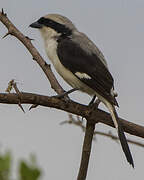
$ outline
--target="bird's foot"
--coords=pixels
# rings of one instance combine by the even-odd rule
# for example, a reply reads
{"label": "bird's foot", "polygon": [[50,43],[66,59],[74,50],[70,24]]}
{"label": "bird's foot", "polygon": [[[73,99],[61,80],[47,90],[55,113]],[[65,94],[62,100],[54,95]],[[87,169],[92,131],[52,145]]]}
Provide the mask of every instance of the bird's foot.
{"label": "bird's foot", "polygon": [[91,107],[93,105],[96,98],[96,95],[94,95],[92,99],[89,103],[88,106]]}
{"label": "bird's foot", "polygon": [[[92,99],[88,105],[93,110],[97,109],[101,101],[98,98],[96,99],[96,95]],[[95,99],[96,99],[96,100]]]}
{"label": "bird's foot", "polygon": [[79,90],[76,88],[74,88],[68,91],[65,91],[64,93],[56,95],[57,96],[52,96],[54,97],[61,98],[59,99],[64,98],[65,100],[69,100],[68,94],[69,94],[73,92]]}

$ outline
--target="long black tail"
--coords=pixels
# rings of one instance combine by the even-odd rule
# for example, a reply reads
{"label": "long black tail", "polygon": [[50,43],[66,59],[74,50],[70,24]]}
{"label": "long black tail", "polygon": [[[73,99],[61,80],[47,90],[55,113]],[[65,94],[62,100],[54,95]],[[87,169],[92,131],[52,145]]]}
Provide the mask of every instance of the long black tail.
{"label": "long black tail", "polygon": [[127,160],[132,166],[134,169],[134,164],[132,156],[127,142],[124,132],[123,128],[120,121],[118,117],[118,115],[115,109],[114,105],[112,105],[109,103],[107,103],[107,107],[109,110],[111,114],[112,118],[113,121],[116,128],[118,132],[118,134],[122,148]]}

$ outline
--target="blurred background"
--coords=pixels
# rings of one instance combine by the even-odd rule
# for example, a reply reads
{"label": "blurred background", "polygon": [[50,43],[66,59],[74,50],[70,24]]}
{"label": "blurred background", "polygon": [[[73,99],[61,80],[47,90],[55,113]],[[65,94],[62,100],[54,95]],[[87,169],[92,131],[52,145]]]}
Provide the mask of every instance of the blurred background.
{"label": "blurred background", "polygon": [[[144,69],[144,24],[143,20],[144,14],[144,1],[140,0],[121,0],[117,1],[113,0],[94,0],[90,1],[76,0],[71,1],[63,0],[59,1],[55,0],[48,0],[39,1],[31,0],[27,1],[11,0],[0,0],[0,9],[4,9],[10,19],[22,33],[34,39],[33,43],[47,62],[50,63],[46,56],[42,40],[38,31],[27,26],[42,16],[51,13],[57,13],[65,16],[72,20],[79,30],[87,34],[89,38],[95,42],[104,55],[115,80],[115,88],[119,95],[118,100],[120,107],[117,111],[121,117],[137,124],[144,125],[143,117],[144,85],[143,81]],[[30,105],[24,105],[25,115],[17,105],[12,105],[0,104],[0,152],[10,149],[14,157],[13,161],[14,163],[21,158],[27,158],[32,152],[36,155],[38,163],[43,170],[42,180],[48,180],[65,179],[72,180],[76,179],[79,167],[84,134],[80,128],[70,125],[65,125],[61,126],[60,123],[68,119],[67,113],[53,109],[41,107],[28,111]],[[20,90],[27,92],[31,92],[50,96],[55,94],[41,69],[32,58],[32,57],[22,44],[15,37],[9,36],[4,39],[0,39],[0,93],[4,92],[10,79],[15,79]],[[100,180],[111,179],[132,179],[130,180],[140,179],[143,175],[144,149],[134,145],[129,145],[134,158],[135,166],[134,170],[129,165],[126,160],[119,144],[112,140],[97,135],[93,144],[88,173],[87,180],[102,179]],[[72,99],[84,104],[88,104],[91,98],[87,95],[79,92],[76,92],[70,95]],[[116,135],[116,130],[102,124],[97,124],[96,129],[105,132],[111,132]],[[65,90],[69,90],[70,86],[65,83],[53,69],[58,80]],[[0,37],[2,38],[8,30],[0,22]],[[128,135],[126,136],[130,138],[142,142],[142,139]],[[101,109],[106,109],[101,105]],[[17,168],[15,164],[14,171]]]}

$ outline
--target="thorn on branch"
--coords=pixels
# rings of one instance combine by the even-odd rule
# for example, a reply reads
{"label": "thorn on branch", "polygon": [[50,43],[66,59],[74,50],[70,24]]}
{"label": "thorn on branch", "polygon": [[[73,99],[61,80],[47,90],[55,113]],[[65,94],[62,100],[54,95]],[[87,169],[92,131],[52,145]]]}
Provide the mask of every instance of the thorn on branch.
{"label": "thorn on branch", "polygon": [[31,41],[35,39],[32,39],[27,36],[24,37]]}
{"label": "thorn on branch", "polygon": [[49,66],[48,65],[45,60],[45,66]]}
{"label": "thorn on branch", "polygon": [[7,37],[7,36],[11,34],[10,32],[6,33],[2,38],[3,39]]}
{"label": "thorn on branch", "polygon": [[4,9],[2,7],[2,15],[7,16],[7,15],[8,14],[4,13]]}
{"label": "thorn on branch", "polygon": [[49,63],[48,65],[46,61],[44,61],[44,66],[49,67],[47,68],[51,68],[51,65]]}
{"label": "thorn on branch", "polygon": [[33,104],[29,109],[29,111],[32,109],[37,107],[38,105],[37,104]]}
{"label": "thorn on branch", "polygon": [[23,112],[25,113],[25,111],[23,107],[19,101],[18,105]]}

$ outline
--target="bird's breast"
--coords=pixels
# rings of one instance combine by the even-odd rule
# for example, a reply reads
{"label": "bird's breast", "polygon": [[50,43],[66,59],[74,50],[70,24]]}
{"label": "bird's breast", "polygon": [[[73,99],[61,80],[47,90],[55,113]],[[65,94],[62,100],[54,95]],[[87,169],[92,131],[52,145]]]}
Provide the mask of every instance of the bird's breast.
{"label": "bird's breast", "polygon": [[45,49],[48,57],[50,61],[54,64],[55,58],[56,60],[57,55],[56,50],[57,52],[57,45],[58,45],[57,41],[56,41],[53,39],[49,39],[45,41]]}
{"label": "bird's breast", "polygon": [[57,41],[56,41],[52,39],[51,39],[46,42],[45,43],[46,52],[49,59],[51,61],[54,66],[56,70],[63,78],[68,83],[72,86],[74,87],[75,85],[76,77],[71,73],[73,72],[71,72],[62,65],[58,57],[57,52],[57,45],[58,45]]}

